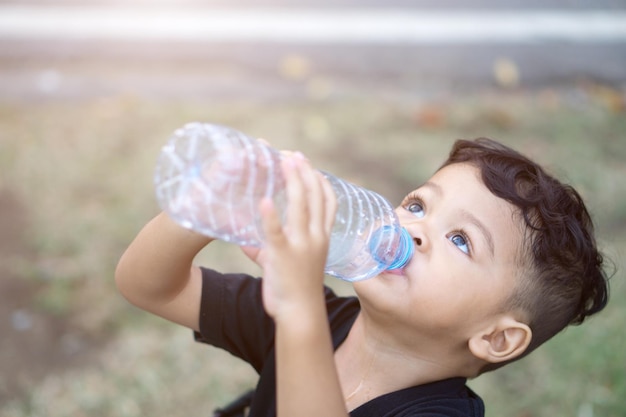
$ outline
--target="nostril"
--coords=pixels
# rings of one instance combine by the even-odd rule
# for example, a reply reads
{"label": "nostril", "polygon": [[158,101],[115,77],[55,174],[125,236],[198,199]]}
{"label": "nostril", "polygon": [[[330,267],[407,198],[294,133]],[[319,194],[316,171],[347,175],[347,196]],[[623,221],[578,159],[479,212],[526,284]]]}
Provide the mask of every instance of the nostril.
{"label": "nostril", "polygon": [[421,246],[422,242],[423,241],[419,238],[415,238],[413,239],[415,243],[419,246]]}

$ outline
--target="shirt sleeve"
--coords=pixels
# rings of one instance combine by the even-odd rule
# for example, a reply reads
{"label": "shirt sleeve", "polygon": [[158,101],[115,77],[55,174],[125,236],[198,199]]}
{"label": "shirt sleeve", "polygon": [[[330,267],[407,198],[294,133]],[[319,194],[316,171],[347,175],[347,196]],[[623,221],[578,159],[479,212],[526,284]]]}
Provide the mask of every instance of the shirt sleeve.
{"label": "shirt sleeve", "polygon": [[264,311],[262,300],[262,280],[243,274],[223,274],[210,269],[202,268],[202,291],[199,322],[199,332],[195,333],[195,337],[198,342],[206,343],[225,350],[251,364],[256,371],[260,372],[266,359],[272,350],[274,342],[274,322]]}

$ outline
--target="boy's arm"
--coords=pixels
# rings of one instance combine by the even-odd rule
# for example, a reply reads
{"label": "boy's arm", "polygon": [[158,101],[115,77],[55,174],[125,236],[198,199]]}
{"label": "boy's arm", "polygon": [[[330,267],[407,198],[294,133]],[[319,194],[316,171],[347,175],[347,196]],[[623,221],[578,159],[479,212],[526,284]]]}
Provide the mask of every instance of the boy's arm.
{"label": "boy's arm", "polygon": [[334,354],[325,306],[324,297],[313,299],[300,309],[293,310],[291,314],[276,321],[276,342],[277,370],[277,401],[278,417],[288,416],[313,417],[347,417],[347,412],[334,360]]}
{"label": "boy's arm", "polygon": [[143,309],[167,319],[198,331],[198,325],[202,282],[200,269],[192,265],[195,255],[213,240],[178,226],[166,214],[162,213],[154,218],[141,230],[120,259],[115,272],[115,278],[118,289],[130,302]]}
{"label": "boy's arm", "polygon": [[263,268],[263,298],[265,309],[274,319],[276,327],[275,335],[277,392],[277,417],[305,416],[346,417],[347,413],[334,360],[334,355],[323,289],[324,269],[332,226],[336,209],[336,200],[330,184],[301,157],[296,155],[285,160],[283,164],[284,173],[287,180],[287,220],[283,227],[270,200],[265,200],[261,207],[266,243],[257,259]]}

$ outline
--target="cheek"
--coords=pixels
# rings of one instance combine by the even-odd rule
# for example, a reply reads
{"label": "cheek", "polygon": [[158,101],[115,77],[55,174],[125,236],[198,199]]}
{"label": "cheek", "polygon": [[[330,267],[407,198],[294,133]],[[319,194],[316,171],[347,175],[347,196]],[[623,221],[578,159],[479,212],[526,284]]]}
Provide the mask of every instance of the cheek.
{"label": "cheek", "polygon": [[465,309],[458,297],[452,296],[438,292],[424,293],[413,303],[411,310],[411,320],[417,323],[423,323],[428,327],[445,331],[450,331],[455,328],[463,322],[465,318]]}
{"label": "cheek", "polygon": [[438,327],[445,331],[451,331],[457,328],[461,328],[467,323],[475,320],[484,314],[483,310],[486,306],[484,290],[482,292],[477,282],[471,280],[471,273],[459,271],[451,274],[448,267],[448,273],[444,275],[431,276],[422,280],[418,280],[415,286],[411,289],[412,307],[411,312],[412,320],[420,322],[428,322],[434,328]]}

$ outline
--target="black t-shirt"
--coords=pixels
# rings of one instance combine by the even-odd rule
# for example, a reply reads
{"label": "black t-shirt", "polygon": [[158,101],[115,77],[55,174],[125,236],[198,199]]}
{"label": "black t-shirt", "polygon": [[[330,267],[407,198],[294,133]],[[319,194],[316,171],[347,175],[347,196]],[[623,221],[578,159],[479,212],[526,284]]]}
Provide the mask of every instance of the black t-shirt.
{"label": "black t-shirt", "polygon": [[[203,269],[202,297],[199,324],[200,332],[195,335],[197,341],[222,348],[249,363],[260,375],[250,410],[250,417],[276,417],[276,395],[274,341],[274,322],[264,311],[261,296],[261,280],[242,274],[223,274],[207,269]],[[483,401],[465,385],[465,378],[452,378],[394,392],[375,398],[355,409],[349,415],[354,417],[484,417]],[[325,291],[330,326],[335,350],[346,337],[360,309],[358,299],[354,297],[337,297],[328,287]]]}

